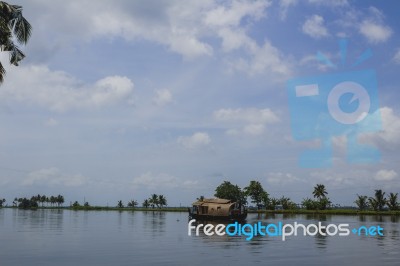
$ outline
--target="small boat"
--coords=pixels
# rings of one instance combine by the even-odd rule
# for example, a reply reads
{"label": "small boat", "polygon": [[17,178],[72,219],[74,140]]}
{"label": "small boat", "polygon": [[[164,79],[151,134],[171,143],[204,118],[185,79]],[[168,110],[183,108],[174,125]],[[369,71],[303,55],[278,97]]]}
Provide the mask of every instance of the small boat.
{"label": "small boat", "polygon": [[246,207],[238,203],[227,199],[213,198],[215,199],[204,199],[193,203],[191,208],[189,208],[189,218],[199,220],[231,220],[238,221],[245,220],[247,216],[247,211]]}

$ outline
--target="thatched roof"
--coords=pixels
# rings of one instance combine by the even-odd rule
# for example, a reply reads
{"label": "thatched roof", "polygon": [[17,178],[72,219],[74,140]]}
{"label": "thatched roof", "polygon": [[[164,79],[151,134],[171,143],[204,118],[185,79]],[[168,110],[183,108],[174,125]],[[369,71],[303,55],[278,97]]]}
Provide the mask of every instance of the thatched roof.
{"label": "thatched roof", "polygon": [[203,201],[197,201],[192,204],[195,205],[204,205],[206,203],[224,204],[232,203],[232,201],[227,199],[211,198],[209,199],[203,199]]}
{"label": "thatched roof", "polygon": [[205,199],[202,201],[197,201],[193,203],[193,206],[198,206],[199,208],[197,213],[201,215],[223,216],[227,216],[231,213],[230,212],[235,204],[235,202],[230,201],[232,200],[215,198],[213,199]]}

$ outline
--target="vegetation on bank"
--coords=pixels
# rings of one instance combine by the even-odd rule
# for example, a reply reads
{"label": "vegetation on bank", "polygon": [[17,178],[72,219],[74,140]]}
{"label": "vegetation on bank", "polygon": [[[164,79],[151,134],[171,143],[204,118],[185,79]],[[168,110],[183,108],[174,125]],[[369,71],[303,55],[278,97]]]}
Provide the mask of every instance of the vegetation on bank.
{"label": "vegetation on bank", "polygon": [[[215,189],[214,197],[229,199],[240,203],[247,206],[247,198],[256,206],[255,210],[262,210],[271,211],[277,213],[281,211],[289,211],[299,213],[314,213],[327,211],[329,213],[350,213],[354,214],[361,213],[366,214],[377,213],[400,214],[400,205],[398,199],[398,193],[389,193],[387,198],[385,192],[380,189],[375,190],[374,195],[369,197],[365,195],[358,195],[354,202],[357,206],[357,209],[351,209],[344,210],[336,207],[330,200],[325,185],[321,184],[314,186],[312,193],[312,198],[308,197],[304,198],[300,203],[296,203],[288,197],[275,198],[270,196],[268,192],[263,188],[260,182],[253,180],[248,185],[242,189],[226,180]],[[204,199],[204,196],[200,196],[198,200]]]}
{"label": "vegetation on bank", "polygon": [[[366,215],[400,215],[400,205],[398,201],[398,193],[390,193],[388,194],[380,189],[375,190],[374,195],[369,197],[365,195],[358,195],[354,202],[358,208],[349,207],[347,208],[341,208],[333,204],[327,196],[328,194],[326,187],[322,184],[318,184],[313,188],[312,197],[306,197],[300,203],[296,203],[288,197],[283,196],[279,198],[271,197],[269,193],[263,188],[260,182],[253,180],[248,185],[242,189],[226,180],[216,188],[214,196],[220,198],[228,199],[238,202],[243,205],[247,205],[248,198],[256,207],[249,207],[249,212],[262,213],[282,213],[305,214],[332,214],[355,215],[359,214]],[[78,210],[119,210],[134,211],[138,210],[143,211],[169,211],[186,212],[188,207],[167,207],[167,198],[163,195],[152,194],[149,198],[145,199],[140,208],[137,201],[133,199],[125,203],[121,200],[117,201],[115,207],[91,206],[86,200],[82,205],[77,201],[67,207],[63,206],[65,198],[61,195],[53,196],[37,195],[30,198],[15,198],[12,203],[12,207],[25,209],[46,208],[60,208]],[[5,199],[0,199],[0,207],[4,207]],[[196,199],[200,201],[204,200],[204,195]]]}

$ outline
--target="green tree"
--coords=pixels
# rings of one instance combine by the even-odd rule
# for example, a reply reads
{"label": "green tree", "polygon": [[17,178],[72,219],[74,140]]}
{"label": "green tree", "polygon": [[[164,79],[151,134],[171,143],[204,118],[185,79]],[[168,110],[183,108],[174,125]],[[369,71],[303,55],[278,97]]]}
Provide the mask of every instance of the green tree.
{"label": "green tree", "polygon": [[322,198],[326,197],[326,193],[327,195],[328,193],[326,190],[325,186],[322,184],[317,184],[314,188],[313,194],[314,198],[318,198],[320,200]]}
{"label": "green tree", "polygon": [[279,200],[279,203],[283,206],[281,207],[285,210],[292,210],[297,208],[296,202],[295,204],[290,198],[282,196]]}
{"label": "green tree", "polygon": [[156,194],[152,194],[150,198],[149,197],[149,202],[153,209],[154,208],[155,208],[156,205],[158,207],[159,206],[159,202],[158,195]]}
{"label": "green tree", "polygon": [[[25,45],[28,41],[31,35],[32,28],[28,21],[22,16],[22,7],[17,5],[12,5],[2,1],[0,1],[0,45],[1,51],[5,51],[10,53],[10,64],[18,66],[19,62],[26,56],[23,53],[14,42],[15,39],[19,44]],[[0,61],[0,83],[2,83],[6,72],[4,68]]]}
{"label": "green tree", "polygon": [[48,198],[44,195],[43,194],[40,198],[40,202],[42,205],[43,208],[44,206],[45,201],[46,203],[46,198]]}
{"label": "green tree", "polygon": [[391,193],[390,192],[389,197],[387,201],[387,204],[390,210],[395,211],[399,209],[399,204],[397,200],[398,198],[398,193]]}
{"label": "green tree", "polygon": [[370,197],[369,200],[369,202],[374,211],[382,211],[387,202],[386,198],[385,197],[385,192],[383,192],[380,188],[379,190],[375,190],[375,193],[374,198]]}
{"label": "green tree", "polygon": [[263,201],[263,197],[264,197],[266,192],[263,188],[260,182],[252,180],[249,185],[250,186],[245,187],[244,190],[245,195],[250,197],[251,198],[251,202],[256,204],[257,208],[259,209],[261,208],[261,204]]}
{"label": "green tree", "polygon": [[150,206],[150,203],[148,199],[145,199],[142,204],[142,207],[147,208]]}
{"label": "green tree", "polygon": [[4,198],[2,199],[0,199],[0,207],[3,207],[3,205],[6,201]]}
{"label": "green tree", "polygon": [[133,208],[135,208],[138,204],[138,202],[132,199],[132,200],[128,202],[127,206]]}
{"label": "green tree", "polygon": [[304,208],[308,210],[317,210],[319,208],[319,204],[318,201],[313,200],[309,198],[304,198],[306,199],[303,199],[302,203],[301,203],[303,207]]}
{"label": "green tree", "polygon": [[363,195],[357,195],[357,200],[356,198],[355,203],[360,211],[362,211],[368,209],[369,206],[368,201],[368,197]]}
{"label": "green tree", "polygon": [[122,200],[119,200],[117,206],[119,208],[124,208],[124,204],[123,204]]}
{"label": "green tree", "polygon": [[215,189],[216,193],[214,195],[215,197],[224,199],[228,199],[232,201],[237,202],[242,205],[245,205],[247,201],[246,202],[246,197],[245,193],[241,190],[239,186],[231,184],[229,181],[225,181]]}
{"label": "green tree", "polygon": [[317,184],[314,188],[313,194],[314,198],[316,198],[320,201],[316,204],[316,208],[322,210],[329,208],[331,201],[325,196],[329,193],[326,190],[325,185],[321,184]]}
{"label": "green tree", "polygon": [[162,206],[167,206],[167,201],[164,195],[159,195],[158,198],[158,203],[160,208],[164,207]]}
{"label": "green tree", "polygon": [[19,208],[28,209],[37,208],[38,206],[38,205],[37,201],[30,199],[25,198],[21,198],[21,200],[18,206]]}
{"label": "green tree", "polygon": [[51,195],[49,199],[50,201],[50,205],[53,206],[56,202],[56,197],[52,196]]}
{"label": "green tree", "polygon": [[75,201],[72,206],[73,207],[80,207],[81,206],[78,201]]}
{"label": "green tree", "polygon": [[58,195],[55,200],[56,200],[56,201],[58,205],[59,208],[64,202],[64,197],[62,195]]}

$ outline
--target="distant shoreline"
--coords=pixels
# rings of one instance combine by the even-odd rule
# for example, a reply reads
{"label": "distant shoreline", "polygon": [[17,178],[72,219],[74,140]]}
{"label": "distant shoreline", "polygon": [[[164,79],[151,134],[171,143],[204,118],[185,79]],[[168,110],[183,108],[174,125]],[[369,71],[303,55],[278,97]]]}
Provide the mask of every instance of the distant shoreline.
{"label": "distant shoreline", "polygon": [[[372,210],[361,211],[353,209],[341,209],[319,210],[310,210],[298,209],[296,210],[248,210],[248,213],[271,214],[293,214],[326,215],[351,215],[356,216],[360,215],[379,216],[379,215],[386,216],[400,216],[400,211],[370,211]],[[153,208],[131,208],[127,207],[121,208],[116,207],[96,206],[91,206],[87,207],[83,206],[75,207],[63,206],[65,207],[59,206],[61,207],[40,207],[29,209],[27,210],[61,210],[84,211],[138,211],[161,212],[188,212],[188,207],[175,207]],[[17,207],[8,206],[4,206],[1,208],[25,210]]]}

